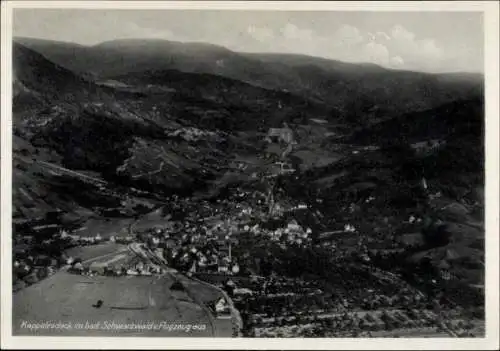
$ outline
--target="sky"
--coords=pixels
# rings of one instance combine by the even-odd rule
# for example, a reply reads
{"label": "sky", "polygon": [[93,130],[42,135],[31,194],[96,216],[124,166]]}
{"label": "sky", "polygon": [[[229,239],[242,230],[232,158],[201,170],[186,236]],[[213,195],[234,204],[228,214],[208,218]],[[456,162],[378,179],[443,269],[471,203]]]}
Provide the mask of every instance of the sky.
{"label": "sky", "polygon": [[155,38],[187,42],[206,42],[223,46],[235,51],[250,52],[274,52],[303,54],[350,62],[369,62],[392,68],[432,72],[484,72],[483,35],[483,16],[481,12],[415,12],[325,11],[319,12],[307,11],[201,10],[135,10],[75,9],[14,9],[13,36],[32,37],[79,43],[85,45],[93,45],[105,41],[124,38]]}

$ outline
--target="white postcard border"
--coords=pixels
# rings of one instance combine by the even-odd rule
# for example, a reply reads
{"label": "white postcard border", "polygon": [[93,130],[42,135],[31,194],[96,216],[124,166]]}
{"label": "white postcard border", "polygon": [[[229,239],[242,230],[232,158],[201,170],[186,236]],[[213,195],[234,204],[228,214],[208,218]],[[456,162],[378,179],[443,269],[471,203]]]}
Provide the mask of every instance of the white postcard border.
{"label": "white postcard border", "polygon": [[[61,349],[65,348],[82,349],[141,349],[291,349],[452,349],[496,349],[499,345],[499,268],[499,142],[498,138],[499,124],[499,7],[496,1],[437,1],[429,2],[407,1],[349,1],[329,2],[299,1],[295,2],[275,1],[121,1],[3,1],[1,5],[2,24],[1,119],[1,265],[1,348],[16,349]],[[474,339],[432,339],[410,338],[386,339],[333,339],[317,338],[311,339],[295,338],[289,339],[205,338],[79,337],[13,337],[11,322],[12,313],[11,240],[11,213],[12,209],[11,168],[12,129],[11,120],[11,70],[12,8],[52,8],[147,9],[206,9],[233,10],[358,11],[477,11],[484,12],[485,48],[486,144],[486,282],[486,337]]]}

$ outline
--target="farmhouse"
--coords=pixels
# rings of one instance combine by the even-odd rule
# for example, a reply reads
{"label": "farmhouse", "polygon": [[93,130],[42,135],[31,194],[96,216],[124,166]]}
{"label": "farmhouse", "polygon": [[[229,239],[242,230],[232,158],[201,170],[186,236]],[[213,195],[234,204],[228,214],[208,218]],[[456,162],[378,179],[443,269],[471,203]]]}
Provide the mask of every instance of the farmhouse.
{"label": "farmhouse", "polygon": [[270,128],[268,132],[266,137],[266,141],[271,142],[277,142],[281,143],[290,144],[294,142],[294,137],[292,129],[287,126],[289,125],[285,122],[283,125],[283,128]]}
{"label": "farmhouse", "polygon": [[223,317],[229,315],[230,313],[229,305],[224,297],[222,297],[217,300],[213,302],[212,303],[213,307],[212,307],[218,317]]}

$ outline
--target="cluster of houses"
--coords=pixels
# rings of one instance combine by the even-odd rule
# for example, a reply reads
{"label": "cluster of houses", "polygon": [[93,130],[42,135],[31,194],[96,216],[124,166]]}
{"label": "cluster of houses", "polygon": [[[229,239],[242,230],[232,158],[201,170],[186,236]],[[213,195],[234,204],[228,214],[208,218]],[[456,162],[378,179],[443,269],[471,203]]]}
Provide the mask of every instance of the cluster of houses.
{"label": "cluster of houses", "polygon": [[280,242],[284,244],[310,245],[312,242],[312,232],[311,228],[304,228],[298,224],[296,220],[292,220],[283,228],[279,228],[273,231],[267,231],[263,230],[262,234],[267,235],[270,239],[272,241]]}
{"label": "cluster of houses", "polygon": [[[16,236],[15,242],[13,246],[13,287],[14,291],[20,290],[26,286],[33,284],[53,274],[61,267],[69,265],[76,271],[87,272],[90,274],[98,274],[103,268],[95,270],[85,269],[80,260],[68,256],[62,252],[66,249],[77,246],[97,245],[108,241],[114,241],[124,244],[134,242],[134,236],[111,237],[110,239],[103,238],[98,232],[92,236],[88,235],[84,236],[69,232],[66,230],[62,229],[49,238],[41,240],[35,240],[34,235],[28,235]],[[52,249],[57,247],[57,251]]]}
{"label": "cluster of houses", "polygon": [[[163,226],[152,229],[140,235],[143,242],[147,243],[148,247],[155,252],[157,256],[164,260],[167,264],[185,271],[207,273],[218,273],[233,275],[240,273],[241,269],[239,259],[233,255],[232,250],[234,246],[239,244],[239,235],[244,233],[266,237],[283,245],[312,245],[312,228],[304,228],[298,224],[296,220],[289,221],[284,227],[273,230],[267,229],[255,224],[242,220],[239,215],[232,219],[222,219],[218,216],[213,216],[210,220],[199,223],[189,222],[179,225],[174,222],[168,222]],[[241,209],[240,214],[249,215],[252,211],[245,207]]]}
{"label": "cluster of houses", "polygon": [[[48,239],[38,240],[32,235],[16,235],[14,239],[13,252],[13,290],[16,291],[35,283],[53,274],[62,266],[66,264],[66,258],[60,251],[73,246],[82,245],[86,245],[99,242],[102,238],[98,236],[90,238],[69,235],[65,230],[62,230]],[[51,228],[56,229],[57,227]]]}
{"label": "cluster of houses", "polygon": [[37,255],[33,256],[31,255],[24,258],[15,258],[13,264],[13,289],[16,291],[21,289],[28,285],[34,284],[40,280],[45,278],[54,274],[61,263],[59,260],[46,255]]}
{"label": "cluster of houses", "polygon": [[445,145],[446,141],[444,140],[432,139],[430,140],[417,142],[410,145],[412,149],[414,149],[417,154],[426,154],[431,152],[444,145]]}
{"label": "cluster of houses", "polygon": [[[260,288],[255,288],[249,293],[245,295],[236,295],[233,299],[240,308],[247,310],[246,319],[252,329],[246,332],[258,337],[295,336],[308,336],[310,332],[317,336],[334,336],[336,332],[349,331],[368,331],[391,330],[395,328],[405,328],[435,326],[436,317],[431,311],[426,310],[427,302],[422,296],[414,294],[411,289],[403,288],[397,289],[393,294],[371,289],[357,289],[350,291],[344,296],[335,294],[331,296],[320,289],[312,282],[304,282],[299,279],[293,279],[282,277],[266,278]],[[357,306],[353,312],[349,306]]]}
{"label": "cluster of houses", "polygon": [[[202,273],[212,273],[232,275],[237,275],[242,271],[241,262],[232,253],[234,246],[239,244],[239,238],[242,233],[251,234],[266,237],[283,245],[312,245],[312,228],[304,228],[298,224],[296,220],[290,220],[284,227],[273,230],[261,227],[260,223],[263,218],[270,218],[267,207],[268,201],[268,194],[255,189],[251,191],[238,188],[227,197],[219,199],[211,204],[203,200],[197,202],[195,207],[188,203],[181,203],[180,199],[172,198],[172,206],[177,205],[186,210],[186,214],[182,220],[167,219],[160,225],[148,229],[138,235],[140,241],[144,243],[169,265],[183,271]],[[274,205],[275,211],[273,217],[280,217],[284,214],[307,209],[307,205],[303,203],[291,204],[276,201]]]}
{"label": "cluster of houses", "polygon": [[157,265],[140,261],[135,263],[115,264],[111,264],[98,262],[94,262],[89,265],[87,265],[78,260],[69,259],[67,263],[70,265],[67,271],[74,273],[87,276],[126,276],[124,275],[133,276],[148,276],[164,274],[165,270]]}
{"label": "cluster of houses", "polygon": [[343,229],[334,230],[320,233],[318,236],[318,245],[325,248],[336,249],[338,245],[347,242],[351,242],[355,244],[359,237],[352,235],[357,233],[357,230],[354,225],[350,224],[345,224]]}
{"label": "cluster of houses", "polygon": [[55,235],[54,237],[62,240],[66,240],[69,241],[72,245],[77,246],[95,245],[103,242],[105,239],[98,233],[92,236],[86,235],[88,236],[82,236],[73,234],[69,234],[67,231],[63,230],[60,233]]}
{"label": "cluster of houses", "polygon": [[274,324],[268,325],[261,325],[255,329],[255,337],[305,337],[309,336],[324,337],[339,337],[360,336],[364,334],[368,336],[373,336],[370,332],[387,331],[398,331],[403,335],[413,328],[418,328],[427,333],[436,331],[437,324],[437,316],[432,311],[424,310],[419,311],[411,310],[408,314],[402,311],[394,310],[390,311],[383,311],[342,313],[337,315],[321,315],[315,318],[308,318],[307,322],[297,324],[292,317],[280,319],[279,325]]}
{"label": "cluster of houses", "polygon": [[[187,222],[180,226],[174,222],[167,222],[164,226],[155,228],[139,235],[141,238],[154,253],[169,265],[190,272],[205,272],[222,273],[230,275],[239,273],[240,269],[239,265],[235,257],[233,257],[231,250],[233,245],[238,243],[237,239],[230,233],[230,229],[235,230],[235,228],[228,228],[226,223],[220,221],[212,226],[198,223]],[[226,226],[224,231],[221,226]]]}

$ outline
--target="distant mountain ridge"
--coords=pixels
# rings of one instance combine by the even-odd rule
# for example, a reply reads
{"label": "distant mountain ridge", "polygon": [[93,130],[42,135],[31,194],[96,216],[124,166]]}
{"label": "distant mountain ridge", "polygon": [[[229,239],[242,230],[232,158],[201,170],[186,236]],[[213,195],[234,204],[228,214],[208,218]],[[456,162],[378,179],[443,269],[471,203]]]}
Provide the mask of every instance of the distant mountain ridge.
{"label": "distant mountain ridge", "polygon": [[239,53],[216,45],[200,43],[185,43],[162,40],[151,40],[127,39],[110,41],[92,46],[88,46],[27,38],[18,38],[14,40],[40,53],[50,60],[74,72],[101,78],[100,79],[153,70],[176,70],[189,73],[207,73],[237,80],[268,89],[288,91],[321,103],[341,112],[383,118],[413,111],[429,109],[454,100],[463,99],[483,94],[483,76],[479,74],[433,74],[417,72],[392,70],[369,64],[355,64],[302,55],[284,54],[259,54]]}

